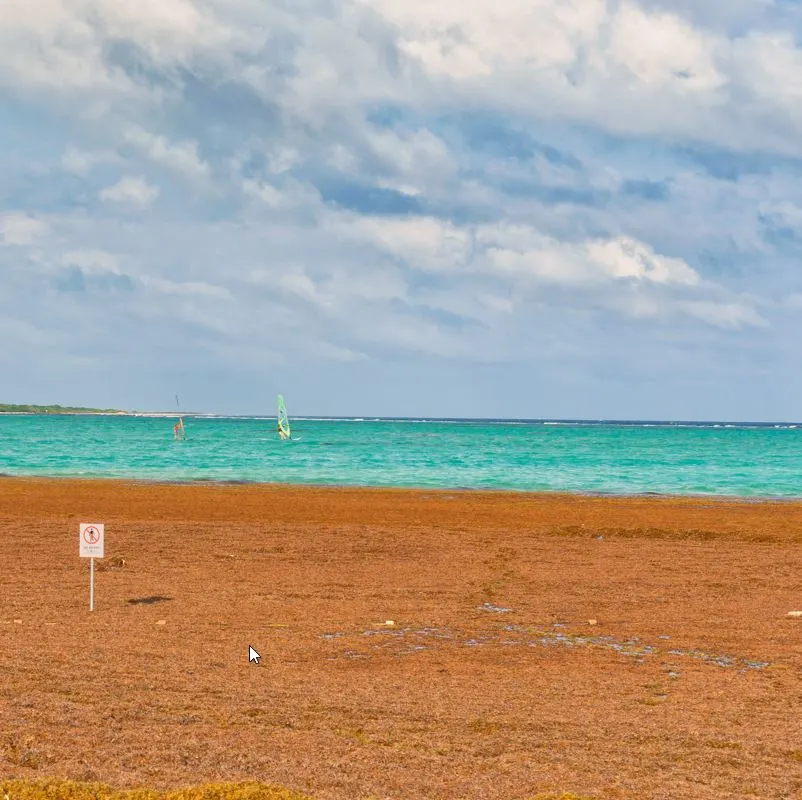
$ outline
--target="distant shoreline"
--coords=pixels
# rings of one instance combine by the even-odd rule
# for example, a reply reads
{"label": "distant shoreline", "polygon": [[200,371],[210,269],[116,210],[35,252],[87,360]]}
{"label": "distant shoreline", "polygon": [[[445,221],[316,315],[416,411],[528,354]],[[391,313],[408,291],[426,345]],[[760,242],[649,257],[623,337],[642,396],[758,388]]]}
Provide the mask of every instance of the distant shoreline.
{"label": "distant shoreline", "polygon": [[104,416],[147,417],[174,417],[183,416],[188,417],[203,416],[197,412],[169,411],[146,412],[115,410],[49,407],[30,407],[26,409],[21,409],[17,406],[0,406],[0,416]]}
{"label": "distant shoreline", "polygon": [[58,404],[44,405],[20,403],[0,403],[0,414],[39,414],[43,415],[60,414],[81,414],[104,415],[117,415],[129,413],[119,409],[64,406]]}
{"label": "distant shoreline", "polygon": [[6,411],[0,410],[0,416],[89,416],[142,417],[176,417],[181,416],[190,417],[195,415],[184,412],[138,412],[116,411]]}

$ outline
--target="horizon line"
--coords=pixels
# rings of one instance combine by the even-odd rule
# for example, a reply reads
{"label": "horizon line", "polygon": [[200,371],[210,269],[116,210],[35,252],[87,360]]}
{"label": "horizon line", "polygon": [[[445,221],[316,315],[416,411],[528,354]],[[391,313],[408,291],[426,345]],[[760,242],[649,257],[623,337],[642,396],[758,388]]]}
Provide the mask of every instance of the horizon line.
{"label": "horizon line", "polygon": [[[391,421],[408,422],[453,422],[476,423],[486,422],[530,424],[557,423],[570,424],[667,425],[703,425],[764,426],[775,425],[802,426],[802,420],[770,420],[696,419],[583,417],[486,417],[414,415],[410,416],[363,414],[341,415],[307,414],[303,415],[291,415],[291,419],[302,421],[343,421],[358,422]],[[158,411],[132,410],[82,410],[77,407],[71,407],[76,410],[54,412],[26,411],[0,411],[0,416],[124,416],[172,418],[185,417],[231,419],[273,419],[276,415],[261,413],[222,413],[218,412],[165,410]]]}

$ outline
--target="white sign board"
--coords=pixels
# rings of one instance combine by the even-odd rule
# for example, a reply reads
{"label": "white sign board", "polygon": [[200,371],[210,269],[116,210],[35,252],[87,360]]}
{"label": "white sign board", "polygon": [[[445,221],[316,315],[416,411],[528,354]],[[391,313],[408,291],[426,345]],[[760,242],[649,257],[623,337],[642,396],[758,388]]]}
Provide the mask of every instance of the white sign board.
{"label": "white sign board", "polygon": [[80,557],[97,558],[104,558],[104,524],[100,523],[81,523],[79,533],[79,547]]}

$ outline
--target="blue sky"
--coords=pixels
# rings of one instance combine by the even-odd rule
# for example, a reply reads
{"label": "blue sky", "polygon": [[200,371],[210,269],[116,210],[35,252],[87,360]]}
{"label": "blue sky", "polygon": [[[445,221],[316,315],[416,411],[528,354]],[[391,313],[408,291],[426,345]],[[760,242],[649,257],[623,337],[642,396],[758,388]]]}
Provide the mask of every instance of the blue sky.
{"label": "blue sky", "polygon": [[294,414],[741,419],[802,419],[802,3],[765,0],[719,2],[602,0],[364,0],[281,2],[222,0],[43,0],[0,5],[0,315],[2,400],[169,410],[177,393],[186,408],[227,414],[273,411],[275,393],[283,392]]}

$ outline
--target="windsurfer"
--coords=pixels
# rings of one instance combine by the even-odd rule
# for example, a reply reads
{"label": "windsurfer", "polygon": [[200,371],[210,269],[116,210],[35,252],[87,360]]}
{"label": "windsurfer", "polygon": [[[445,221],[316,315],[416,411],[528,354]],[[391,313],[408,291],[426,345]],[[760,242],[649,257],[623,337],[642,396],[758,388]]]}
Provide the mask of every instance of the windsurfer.
{"label": "windsurfer", "polygon": [[278,395],[277,431],[282,441],[291,439],[291,431],[289,421],[287,415],[285,403],[282,395]]}

